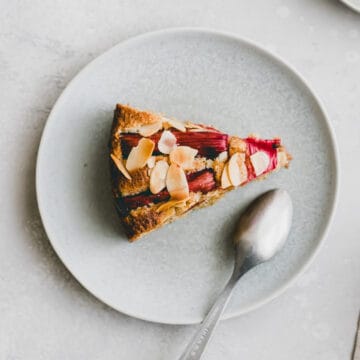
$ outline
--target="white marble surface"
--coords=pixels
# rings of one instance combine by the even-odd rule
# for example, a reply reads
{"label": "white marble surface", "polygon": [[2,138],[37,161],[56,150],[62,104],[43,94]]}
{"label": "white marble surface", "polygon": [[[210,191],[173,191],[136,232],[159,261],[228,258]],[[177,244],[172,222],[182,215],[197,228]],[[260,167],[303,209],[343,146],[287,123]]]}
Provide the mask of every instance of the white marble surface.
{"label": "white marble surface", "polygon": [[0,165],[0,359],[176,359],[195,328],[158,325],[130,318],[108,308],[91,296],[74,280],[55,255],[44,233],[38,213],[34,188],[34,170],[36,153],[42,130],[51,107],[70,79],[88,62],[119,41],[147,31],[174,26],[200,26],[229,31],[256,41],[284,58],[301,73],[324,102],[338,138],[341,164],[341,182],[338,207],[329,235],[319,255],[294,286],[279,298],[260,309],[241,317],[222,322],[203,359],[298,359],[337,360],[350,359],[360,301],[360,229],[358,201],[360,195],[358,181],[360,173],[357,157],[360,153],[360,16],[333,0],[283,0],[253,1],[184,0],[180,2],[164,1],[69,1],[11,1],[0,0],[0,143],[2,159]]}

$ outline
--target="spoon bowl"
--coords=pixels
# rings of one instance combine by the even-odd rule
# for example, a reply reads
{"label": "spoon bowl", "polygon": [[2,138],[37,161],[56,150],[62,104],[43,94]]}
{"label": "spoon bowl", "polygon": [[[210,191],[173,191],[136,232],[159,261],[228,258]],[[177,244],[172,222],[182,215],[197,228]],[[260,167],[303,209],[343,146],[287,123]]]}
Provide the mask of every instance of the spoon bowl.
{"label": "spoon bowl", "polygon": [[235,262],[233,274],[222,292],[214,304],[192,340],[179,360],[196,360],[200,358],[226,306],[234,288],[240,278],[248,271],[260,264],[271,259],[283,246],[288,236],[292,222],[293,208],[291,199],[289,195],[286,191],[279,189],[275,189],[267,192],[255,199],[246,209],[241,216],[237,225],[233,238],[235,250]]}
{"label": "spoon bowl", "polygon": [[285,190],[275,189],[265,193],[252,202],[244,212],[240,218],[235,231],[233,239],[235,247],[235,269],[240,270],[241,266],[251,267],[255,266],[270,259],[281,249],[287,238],[290,230],[292,220],[293,210],[292,202],[290,196]]}

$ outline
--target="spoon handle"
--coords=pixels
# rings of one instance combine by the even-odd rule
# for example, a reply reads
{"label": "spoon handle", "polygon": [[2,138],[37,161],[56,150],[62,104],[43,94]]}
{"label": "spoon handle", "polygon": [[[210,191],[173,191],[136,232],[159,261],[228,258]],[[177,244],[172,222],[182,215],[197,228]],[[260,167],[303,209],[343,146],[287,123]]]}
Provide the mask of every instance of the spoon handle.
{"label": "spoon handle", "polygon": [[235,285],[237,282],[237,278],[234,276],[232,276],[222,292],[219,296],[204,320],[195,334],[192,340],[187,347],[182,355],[178,360],[199,360],[216,326],[219,321],[221,315],[227,304],[229,300]]}

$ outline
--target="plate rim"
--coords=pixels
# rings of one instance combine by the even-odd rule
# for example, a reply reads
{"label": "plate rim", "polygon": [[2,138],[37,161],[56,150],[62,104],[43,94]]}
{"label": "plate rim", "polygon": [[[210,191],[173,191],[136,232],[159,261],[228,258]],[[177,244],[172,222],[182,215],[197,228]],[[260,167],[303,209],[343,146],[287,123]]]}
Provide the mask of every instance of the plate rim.
{"label": "plate rim", "polygon": [[224,313],[220,320],[233,318],[252,311],[262,306],[271,301],[280,295],[294,283],[298,278],[311,264],[323,245],[325,240],[328,236],[338,202],[339,185],[340,181],[339,166],[339,152],[334,130],[321,100],[310,87],[305,79],[293,66],[288,64],[284,59],[261,46],[257,42],[230,32],[214,29],[202,27],[171,27],[143,33],[128,38],[114,45],[96,57],[79,70],[75,76],[70,80],[54,104],[49,114],[42,132],[36,160],[35,177],[35,189],[38,207],[41,220],[48,239],[57,256],[79,284],[97,299],[111,308],[123,314],[142,320],[161,324],[178,325],[185,325],[196,324],[202,321],[196,318],[192,320],[188,318],[173,320],[160,319],[156,316],[148,316],[133,313],[116,305],[108,303],[102,296],[81,281],[72,271],[66,260],[60,255],[61,253],[54,240],[56,235],[51,230],[47,223],[44,202],[41,198],[40,179],[41,165],[44,152],[45,140],[49,131],[49,124],[56,113],[67,93],[73,84],[101,58],[116,47],[120,47],[132,43],[139,42],[167,34],[192,33],[204,34],[222,37],[245,44],[264,54],[277,62],[291,72],[313,98],[319,108],[321,114],[324,119],[324,124],[328,132],[332,146],[334,167],[334,174],[331,206],[328,210],[328,217],[322,229],[318,241],[313,248],[312,252],[301,265],[291,278],[283,283],[280,287],[269,295],[239,310],[232,311],[231,313]]}
{"label": "plate rim", "polygon": [[342,4],[346,6],[350,9],[359,14],[360,14],[360,6],[356,5],[350,1],[348,0],[339,0],[343,3]]}

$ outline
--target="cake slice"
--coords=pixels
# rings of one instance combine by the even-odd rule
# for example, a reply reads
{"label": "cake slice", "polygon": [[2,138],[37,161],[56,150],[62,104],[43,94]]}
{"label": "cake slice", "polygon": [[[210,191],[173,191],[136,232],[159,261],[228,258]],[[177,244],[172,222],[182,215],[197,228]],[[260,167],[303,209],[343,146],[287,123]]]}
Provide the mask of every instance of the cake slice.
{"label": "cake slice", "polygon": [[270,173],[288,165],[291,157],[282,145],[279,138],[266,140],[253,136],[242,138],[226,134],[210,126],[183,122],[154,113],[135,109],[126,105],[117,104],[114,114],[110,143],[110,160],[112,188],[116,208],[129,240],[133,241],[194,209],[213,204],[227,192],[239,186],[243,186],[256,179],[262,179]]}

